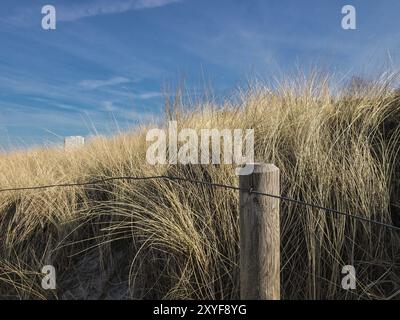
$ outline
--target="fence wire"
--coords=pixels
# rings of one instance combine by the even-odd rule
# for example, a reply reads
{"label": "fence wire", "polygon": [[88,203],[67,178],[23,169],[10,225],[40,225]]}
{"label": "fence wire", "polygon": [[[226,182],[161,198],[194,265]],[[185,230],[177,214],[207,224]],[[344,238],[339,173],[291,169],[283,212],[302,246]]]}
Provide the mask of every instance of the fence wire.
{"label": "fence wire", "polygon": [[35,190],[65,187],[90,186],[113,181],[122,180],[152,180],[159,179],[175,181],[183,181],[207,186],[227,189],[245,192],[252,194],[274,198],[293,203],[309,207],[330,213],[344,216],[384,227],[390,230],[400,231],[399,227],[375,220],[368,219],[359,215],[356,215],[330,208],[325,207],[321,205],[309,203],[304,201],[292,198],[282,195],[276,195],[262,192],[255,190],[252,188],[242,188],[234,186],[187,178],[174,176],[162,175],[157,175],[153,176],[143,176],[139,177],[129,176],[107,177],[88,182],[68,183],[47,185],[24,187],[10,188],[0,189],[0,193],[9,192]]}

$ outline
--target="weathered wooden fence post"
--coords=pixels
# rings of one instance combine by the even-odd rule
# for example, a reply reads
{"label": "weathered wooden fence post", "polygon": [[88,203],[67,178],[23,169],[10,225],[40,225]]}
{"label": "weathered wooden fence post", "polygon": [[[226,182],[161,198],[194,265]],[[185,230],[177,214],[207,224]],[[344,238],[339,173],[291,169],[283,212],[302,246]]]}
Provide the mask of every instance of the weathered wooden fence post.
{"label": "weathered wooden fence post", "polygon": [[[259,300],[280,300],[280,202],[278,198],[259,195],[245,191],[240,191],[240,291],[241,299],[248,300],[252,299]],[[279,170],[274,164],[269,164],[255,163],[253,174],[247,175],[241,175],[239,179],[240,188],[262,192],[279,196],[280,194],[280,175]]]}

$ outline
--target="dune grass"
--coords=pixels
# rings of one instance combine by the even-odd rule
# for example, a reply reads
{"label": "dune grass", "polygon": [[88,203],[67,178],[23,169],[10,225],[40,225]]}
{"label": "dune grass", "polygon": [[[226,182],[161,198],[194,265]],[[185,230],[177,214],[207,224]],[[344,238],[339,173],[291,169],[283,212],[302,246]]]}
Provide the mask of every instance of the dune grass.
{"label": "dune grass", "polygon": [[[122,180],[90,186],[0,193],[0,297],[4,299],[105,299],[109,298],[216,299],[234,299],[239,297],[238,278],[238,195],[236,191],[200,186],[185,182],[161,180],[133,181]],[[391,224],[397,221],[400,163],[397,155],[400,147],[400,94],[391,87],[393,76],[386,75],[369,86],[331,93],[326,78],[316,76],[288,82],[273,90],[261,83],[239,91],[236,98],[219,105],[212,102],[191,106],[190,111],[169,110],[166,120],[176,119],[180,128],[238,128],[255,130],[255,158],[257,162],[273,163],[281,169],[282,191],[287,196]],[[289,203],[282,202],[282,231],[282,271],[281,290],[283,299],[373,299],[398,298],[400,293],[400,235],[381,227]],[[239,184],[232,165],[175,165],[153,166],[146,163],[146,133],[149,127],[141,127],[111,138],[97,138],[81,149],[66,152],[55,149],[42,149],[14,152],[0,156],[0,188],[92,181],[111,176],[138,176],[166,174],[233,185]],[[41,288],[41,267],[52,263],[57,269],[57,289],[49,292]],[[341,289],[341,268],[349,264],[355,266],[357,274],[357,290],[348,291]]]}

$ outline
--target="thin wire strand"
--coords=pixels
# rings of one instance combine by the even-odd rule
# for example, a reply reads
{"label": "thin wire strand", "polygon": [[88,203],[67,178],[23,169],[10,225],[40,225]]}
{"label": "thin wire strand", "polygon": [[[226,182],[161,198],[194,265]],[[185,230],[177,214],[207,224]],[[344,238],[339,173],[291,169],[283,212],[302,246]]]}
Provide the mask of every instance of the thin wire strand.
{"label": "thin wire strand", "polygon": [[389,224],[374,220],[369,219],[361,216],[348,213],[314,204],[280,195],[276,195],[262,192],[256,190],[237,187],[229,185],[221,184],[199,180],[190,179],[174,176],[158,175],[156,176],[145,176],[141,177],[125,176],[102,178],[90,182],[72,183],[68,183],[48,185],[26,187],[12,188],[0,189],[0,193],[7,192],[32,190],[47,189],[61,187],[87,186],[119,180],[148,180],[161,179],[175,181],[184,181],[213,187],[217,187],[239,191],[247,192],[250,194],[254,194],[278,199],[310,207],[316,209],[348,217],[377,225],[379,225],[395,231],[400,231],[400,228]]}

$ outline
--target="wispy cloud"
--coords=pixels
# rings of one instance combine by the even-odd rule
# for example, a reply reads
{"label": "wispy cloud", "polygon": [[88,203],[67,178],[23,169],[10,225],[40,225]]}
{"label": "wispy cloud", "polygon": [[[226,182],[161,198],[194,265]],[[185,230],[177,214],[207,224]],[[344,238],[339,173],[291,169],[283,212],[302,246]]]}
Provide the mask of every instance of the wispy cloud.
{"label": "wispy cloud", "polygon": [[134,10],[148,9],[153,8],[162,7],[168,5],[172,3],[178,2],[181,0],[138,0],[118,1],[101,0],[88,3],[81,3],[78,5],[68,5],[68,7],[61,7],[57,8],[58,19],[61,21],[74,21],[83,18],[102,15],[121,13]]}
{"label": "wispy cloud", "polygon": [[83,80],[78,84],[83,88],[92,90],[104,87],[112,86],[132,82],[130,79],[123,77],[114,77],[109,79],[103,80]]}
{"label": "wispy cloud", "polygon": [[[57,21],[66,22],[74,21],[85,18],[103,15],[115,14],[138,10],[157,8],[183,1],[184,0],[116,0],[112,1],[108,0],[93,0],[89,1],[82,1],[78,3],[67,3],[69,5],[53,3],[56,9]],[[38,10],[36,6],[21,6],[11,15],[2,15],[0,12],[0,22],[5,26],[28,26],[38,22],[31,18],[37,16]]]}
{"label": "wispy cloud", "polygon": [[113,102],[111,101],[104,101],[103,100],[102,105],[105,111],[110,112],[119,111],[119,108],[115,106]]}
{"label": "wispy cloud", "polygon": [[135,94],[134,93],[134,98],[140,99],[141,100],[145,100],[149,99],[158,98],[162,96],[163,95],[159,92],[143,92],[145,93]]}
{"label": "wispy cloud", "polygon": [[101,105],[102,105],[104,111],[113,113],[115,117],[122,120],[123,119],[125,120],[145,123],[152,122],[156,122],[160,118],[161,114],[159,113],[154,114],[154,110],[146,109],[135,110],[130,107],[125,107],[118,105],[111,101],[103,101]]}

